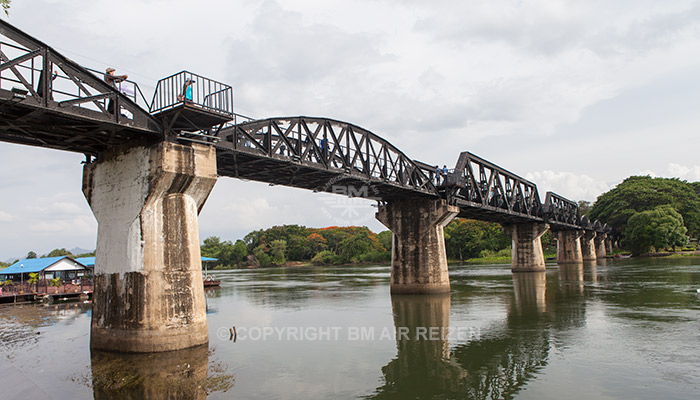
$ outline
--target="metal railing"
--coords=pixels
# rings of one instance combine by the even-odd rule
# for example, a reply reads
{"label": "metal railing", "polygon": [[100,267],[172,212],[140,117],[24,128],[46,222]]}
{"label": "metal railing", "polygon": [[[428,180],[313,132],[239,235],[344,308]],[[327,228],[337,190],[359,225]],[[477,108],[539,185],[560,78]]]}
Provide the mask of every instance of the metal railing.
{"label": "metal railing", "polygon": [[[147,114],[148,104],[138,84],[127,79],[117,85],[118,94],[107,89],[104,74],[98,71],[80,66],[69,60],[47,47],[42,47],[32,50],[32,39],[21,37],[29,43],[26,48],[23,43],[11,43],[0,40],[0,89],[11,91],[22,98],[33,98],[40,106],[58,108],[68,112],[87,109],[121,121],[132,121],[137,113]],[[118,104],[119,112],[108,112],[110,102]]]}
{"label": "metal railing", "polygon": [[[192,105],[205,111],[233,118],[233,90],[231,86],[213,80],[187,71],[183,71],[162,79],[158,81],[149,109],[152,114],[163,112],[180,105]],[[192,83],[188,89],[188,81]]]}

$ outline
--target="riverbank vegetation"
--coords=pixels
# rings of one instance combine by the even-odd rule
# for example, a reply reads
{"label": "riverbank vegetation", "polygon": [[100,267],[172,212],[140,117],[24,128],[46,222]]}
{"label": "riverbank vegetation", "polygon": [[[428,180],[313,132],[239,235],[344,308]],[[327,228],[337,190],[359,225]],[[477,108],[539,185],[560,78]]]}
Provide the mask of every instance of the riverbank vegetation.
{"label": "riverbank vegetation", "polygon": [[[302,264],[329,265],[367,263],[390,263],[391,257],[392,235],[390,231],[375,233],[364,227],[343,227],[309,228],[297,225],[284,225],[251,232],[242,239],[232,241],[213,236],[205,239],[201,247],[202,256],[217,258],[217,268],[230,268],[256,266],[280,266],[292,262],[296,265]],[[499,224],[458,218],[452,221],[444,230],[447,256],[452,262],[508,262],[510,258],[510,238],[504,234]]]}
{"label": "riverbank vegetation", "polygon": [[201,250],[203,256],[217,258],[219,266],[225,268],[248,266],[279,266],[291,262],[303,262],[322,265],[370,262],[388,262],[391,258],[391,233],[387,231],[377,234],[364,227],[343,227],[309,228],[297,225],[284,225],[251,232],[242,239],[233,242],[213,236],[204,240]]}
{"label": "riverbank vegetation", "polygon": [[673,251],[679,249],[696,250],[697,239],[700,235],[700,181],[691,183],[674,178],[653,178],[649,176],[631,176],[611,190],[599,196],[590,211],[589,216],[591,220],[599,220],[607,222],[615,231],[623,234],[622,244],[635,255],[659,252],[669,249]]}
{"label": "riverbank vegetation", "polygon": [[[689,183],[678,179],[654,178],[647,176],[633,176],[626,179],[615,188],[601,195],[593,205],[585,201],[579,202],[581,214],[604,221],[623,236],[622,244],[636,256],[667,250],[697,250],[697,238],[700,234],[700,182]],[[235,242],[213,237],[205,238],[202,248],[202,255],[217,258],[219,269],[250,266],[279,266],[287,263],[324,265],[360,263],[388,263],[391,259],[392,234],[388,231],[373,233],[366,227],[343,227],[309,228],[297,225],[285,225],[251,232]],[[482,263],[505,263],[511,260],[511,240],[497,223],[457,218],[444,228],[446,255],[451,262]],[[556,240],[550,231],[541,238],[545,257],[556,257]]]}

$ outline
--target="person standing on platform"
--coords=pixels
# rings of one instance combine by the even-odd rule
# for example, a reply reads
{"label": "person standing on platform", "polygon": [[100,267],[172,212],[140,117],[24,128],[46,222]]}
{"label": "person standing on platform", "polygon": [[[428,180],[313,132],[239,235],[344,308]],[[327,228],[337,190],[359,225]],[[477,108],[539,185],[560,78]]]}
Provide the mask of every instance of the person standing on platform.
{"label": "person standing on platform", "polygon": [[[118,76],[114,75],[115,69],[111,67],[107,68],[105,73],[104,80],[111,86],[116,89],[118,89],[117,84],[127,79],[129,77],[126,74]],[[112,99],[110,98],[107,109],[109,113],[114,113],[114,104]]]}
{"label": "person standing on platform", "polygon": [[182,93],[178,96],[178,100],[180,101],[184,101],[185,103],[194,101],[193,100],[193,85],[195,81],[191,79],[187,79],[184,84],[183,86]]}

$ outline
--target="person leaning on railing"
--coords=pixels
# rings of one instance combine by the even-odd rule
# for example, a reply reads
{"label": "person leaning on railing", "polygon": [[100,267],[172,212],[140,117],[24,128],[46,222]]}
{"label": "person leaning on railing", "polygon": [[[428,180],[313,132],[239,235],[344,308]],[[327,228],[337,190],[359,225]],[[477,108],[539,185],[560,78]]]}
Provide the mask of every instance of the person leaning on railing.
{"label": "person leaning on railing", "polygon": [[[111,86],[117,90],[117,84],[127,79],[129,77],[126,74],[118,76],[114,75],[115,69],[111,67],[107,68],[104,76],[104,80]],[[114,104],[112,99],[110,97],[108,104],[107,111],[114,114]]]}

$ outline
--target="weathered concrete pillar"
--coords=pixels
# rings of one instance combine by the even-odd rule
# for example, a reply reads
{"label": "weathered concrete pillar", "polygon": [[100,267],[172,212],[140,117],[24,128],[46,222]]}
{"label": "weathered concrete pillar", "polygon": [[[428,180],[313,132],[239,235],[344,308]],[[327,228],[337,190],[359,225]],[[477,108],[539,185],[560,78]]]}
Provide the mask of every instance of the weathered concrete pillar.
{"label": "weathered concrete pillar", "polygon": [[381,207],[375,217],[393,232],[391,287],[391,293],[398,294],[414,294],[447,293],[450,289],[443,229],[459,212],[458,207],[447,205],[444,201],[438,200],[414,199],[392,201]]}
{"label": "weathered concrete pillar", "polygon": [[607,237],[605,241],[606,249],[606,253],[608,254],[612,254],[613,252],[613,240],[611,236],[609,235],[607,235]]}
{"label": "weathered concrete pillar", "polygon": [[83,191],[98,222],[98,235],[96,255],[94,296],[91,330],[91,349],[130,352],[151,352],[175,350],[208,343],[208,336],[202,278],[197,216],[217,180],[216,155],[213,147],[198,144],[184,145],[164,142],[150,147],[135,147],[112,154],[102,155],[100,161],[84,166]]}
{"label": "weathered concrete pillar", "polygon": [[596,251],[596,255],[598,259],[607,257],[607,252],[605,240],[606,240],[607,234],[598,232],[596,236],[595,241]]}
{"label": "weathered concrete pillar", "polygon": [[596,253],[595,242],[596,232],[592,231],[586,230],[580,239],[581,245],[582,257],[583,261],[595,261],[597,258]]}
{"label": "weathered concrete pillar", "polygon": [[548,224],[536,223],[527,223],[529,224],[506,225],[504,228],[505,233],[512,237],[512,266],[511,270],[514,272],[522,272],[545,271],[545,261],[541,241],[541,237],[549,228]]}
{"label": "weathered concrete pillar", "polygon": [[580,230],[562,230],[557,232],[556,238],[557,240],[557,263],[582,263],[583,261],[580,238],[583,234],[584,231]]}

